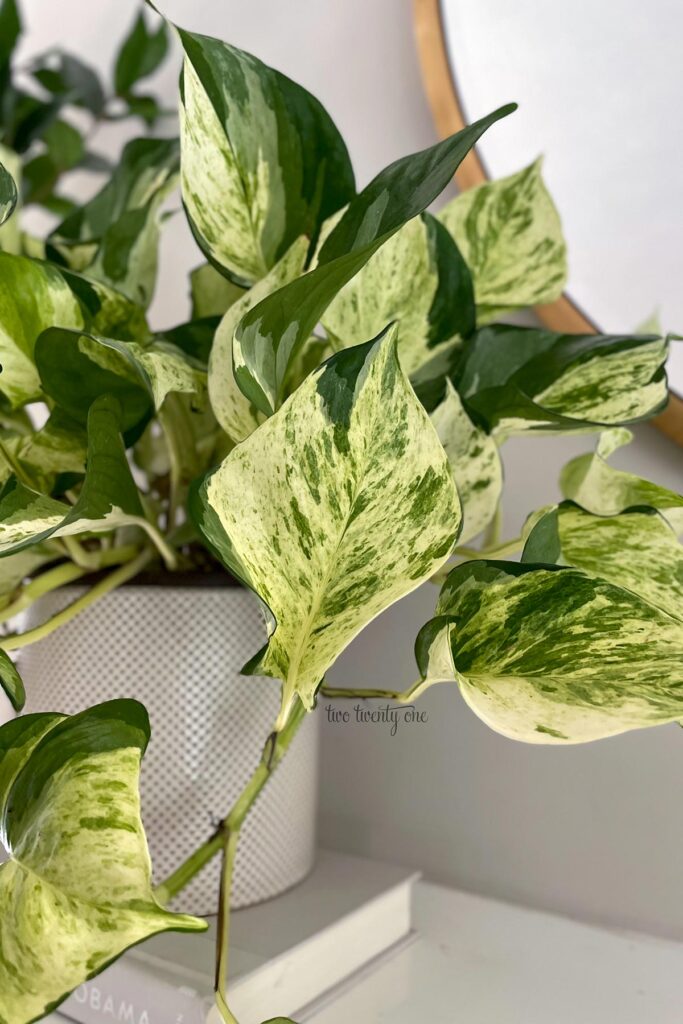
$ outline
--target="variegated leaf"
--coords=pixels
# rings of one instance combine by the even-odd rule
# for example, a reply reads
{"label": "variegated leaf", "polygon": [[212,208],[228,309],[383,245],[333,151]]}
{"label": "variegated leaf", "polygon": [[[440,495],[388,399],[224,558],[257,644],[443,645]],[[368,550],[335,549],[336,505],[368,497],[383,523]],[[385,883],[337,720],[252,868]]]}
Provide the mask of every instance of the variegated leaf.
{"label": "variegated leaf", "polygon": [[3,163],[0,163],[0,227],[10,218],[17,204],[18,197],[16,184],[12,175],[6,168]]}
{"label": "variegated leaf", "polygon": [[227,310],[216,332],[209,362],[208,387],[212,408],[221,426],[235,442],[243,441],[265,418],[248,400],[237,385],[233,370],[233,340],[236,327],[247,312],[268,295],[300,276],[304,268],[309,244],[307,238],[299,238],[268,274]]}
{"label": "variegated leaf", "polygon": [[629,508],[642,505],[656,508],[667,518],[678,534],[683,533],[683,496],[659,485],[630,473],[610,467],[607,460],[614,451],[633,440],[631,432],[624,429],[614,429],[601,434],[594,453],[581,455],[570,461],[561,472],[560,483],[563,494],[587,510],[597,515],[615,515]]}
{"label": "variegated leaf", "polygon": [[129,947],[161,931],[204,931],[206,923],[194,917],[170,913],[155,901],[151,883],[151,866],[140,813],[138,782],[141,759],[149,738],[149,722],[144,708],[136,702],[123,700],[106,703],[69,718],[46,714],[17,719],[0,728],[0,817],[9,859],[0,868],[0,1020],[13,1024],[27,1024],[46,1015],[78,986],[101,971]]}
{"label": "variegated leaf", "polygon": [[355,195],[354,177],[346,146],[325,109],[306,90],[256,58],[217,39],[179,30],[186,57],[181,86],[182,191],[189,222],[207,258],[240,285],[250,284],[263,277],[302,234],[314,239],[322,222]]}
{"label": "variegated leaf", "polygon": [[653,605],[683,621],[683,548],[667,521],[654,509],[640,508],[609,517],[595,516],[570,502],[565,502],[548,512],[536,522],[526,541],[522,561],[538,563],[545,562],[572,565],[637,594]]}
{"label": "variegated leaf", "polygon": [[202,319],[208,317],[221,316],[236,302],[244,295],[244,289],[235,284],[217,271],[214,267],[207,263],[195,268],[190,275],[190,281],[193,319]]}
{"label": "variegated leaf", "polygon": [[25,704],[26,696],[23,682],[19,673],[14,663],[11,658],[4,650],[0,649],[0,689],[4,690],[15,710],[20,711]]}
{"label": "variegated leaf", "polygon": [[459,543],[464,543],[479,534],[493,518],[501,495],[503,480],[502,466],[497,444],[491,437],[473,423],[463,408],[460,398],[448,380],[445,400],[431,413],[431,419],[448,457],[456,484],[463,510],[463,527]]}
{"label": "variegated leaf", "polygon": [[375,341],[338,353],[312,373],[278,412],[229,454],[221,466],[206,480],[195,497],[193,513],[200,530],[231,571],[257,593],[270,611],[269,643],[247,666],[250,672],[283,680],[283,716],[298,693],[308,709],[327,669],[356,634],[382,610],[419,585],[446,560],[457,538],[461,517],[457,493],[443,448],[398,363],[395,327]]}
{"label": "variegated leaf", "polygon": [[668,352],[667,340],[651,336],[565,335],[541,329],[502,325],[482,328],[467,342],[462,360],[456,372],[456,386],[467,408],[493,432],[502,437],[529,431],[573,432],[648,418],[657,413],[667,401],[667,382],[664,367]]}
{"label": "variegated leaf", "polygon": [[328,235],[318,253],[315,269],[261,301],[244,316],[236,331],[233,349],[235,376],[239,387],[257,408],[269,416],[281,404],[291,365],[301,347],[306,343],[335,295],[402,226],[424,211],[448,183],[462,160],[488,127],[515,109],[514,104],[501,108],[451,137],[423,151],[398,160],[380,172],[350,204]]}
{"label": "variegated leaf", "polygon": [[[683,623],[633,592],[574,568],[481,561],[462,564],[448,575],[437,606],[437,616],[446,616],[453,622],[451,649],[456,678],[466,702],[485,723],[508,737],[532,743],[573,743],[598,739],[633,729],[675,721],[683,717]],[[433,621],[423,628],[434,634]]]}
{"label": "variegated leaf", "polygon": [[133,525],[149,530],[149,524],[145,518],[137,489],[131,474],[121,436],[121,410],[117,399],[104,394],[93,403],[88,418],[88,439],[87,470],[78,500],[71,506],[32,489],[12,478],[0,492],[0,556],[12,555],[25,548],[37,545],[51,537],[69,536],[87,532],[109,531],[124,525]]}
{"label": "variegated leaf", "polygon": [[512,310],[550,302],[559,297],[567,280],[566,250],[559,217],[541,176],[541,159],[505,179],[486,183],[466,191],[455,198],[441,212],[438,217],[455,239],[473,275],[479,321],[483,323]]}
{"label": "variegated leaf", "polygon": [[35,346],[35,360],[45,392],[78,422],[84,422],[93,401],[103,394],[115,395],[119,400],[123,411],[123,428],[126,435],[146,422],[154,409],[159,409],[169,392],[198,393],[206,389],[206,375],[183,352],[167,342],[156,340],[145,345],[100,337],[80,331],[52,327],[41,334]]}
{"label": "variegated leaf", "polygon": [[18,255],[22,250],[22,237],[21,222],[19,214],[21,202],[20,195],[23,169],[21,156],[9,147],[0,144],[0,250]]}
{"label": "variegated leaf", "polygon": [[45,328],[57,326],[74,329],[93,329],[116,338],[145,338],[148,330],[143,312],[126,298],[101,284],[55,266],[28,258],[0,252],[0,361],[2,368],[0,375],[0,390],[15,407],[41,397],[41,384],[34,360],[34,351],[37,338]]}
{"label": "variegated leaf", "polygon": [[82,426],[57,408],[50,415],[43,427],[36,431],[7,433],[0,440],[0,484],[4,484],[16,471],[26,483],[39,490],[50,493],[58,475],[63,473],[82,474],[85,470],[86,448],[86,433]]}
{"label": "variegated leaf", "polygon": [[382,246],[352,280],[342,288],[323,315],[322,322],[334,349],[339,350],[377,335],[389,322],[397,321],[399,328],[399,355],[404,371],[410,375],[430,358],[435,346],[457,335],[465,337],[475,329],[474,299],[470,274],[455,244],[444,227],[428,213],[407,223]]}
{"label": "variegated leaf", "polygon": [[112,178],[94,198],[71,214],[56,228],[49,238],[48,256],[113,288],[144,308],[151,302],[156,281],[159,237],[159,220],[162,203],[176,185],[179,173],[179,145],[177,139],[134,139],[126,145]]}

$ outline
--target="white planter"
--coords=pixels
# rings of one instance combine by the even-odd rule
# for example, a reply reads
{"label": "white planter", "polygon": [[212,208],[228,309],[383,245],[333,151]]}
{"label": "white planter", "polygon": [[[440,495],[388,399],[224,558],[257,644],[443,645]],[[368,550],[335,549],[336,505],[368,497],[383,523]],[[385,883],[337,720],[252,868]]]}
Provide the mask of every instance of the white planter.
{"label": "white planter", "polygon": [[[148,708],[153,734],[143,765],[141,784],[143,814],[157,883],[210,835],[215,824],[227,811],[256,766],[279,707],[279,685],[273,680],[239,676],[240,667],[264,644],[263,620],[255,598],[240,586],[214,585],[208,577],[196,585],[130,585],[113,592],[49,636],[21,651],[20,666],[28,694],[26,712],[50,710],[74,713],[96,703],[118,697],[135,697]],[[318,716],[312,715],[303,724],[288,753],[256,803],[243,828],[234,874],[233,906],[241,907],[270,898],[304,879],[314,863],[317,786]],[[216,858],[180,895],[173,907],[204,916],[216,912],[221,857]],[[85,591],[75,585],[43,597],[25,616],[24,629],[40,623]]]}

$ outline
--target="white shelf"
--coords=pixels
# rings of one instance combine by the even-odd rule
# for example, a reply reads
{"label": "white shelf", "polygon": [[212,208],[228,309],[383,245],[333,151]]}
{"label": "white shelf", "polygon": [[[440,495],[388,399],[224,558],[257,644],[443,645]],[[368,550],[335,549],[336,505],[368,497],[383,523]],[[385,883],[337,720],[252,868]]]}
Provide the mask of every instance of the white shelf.
{"label": "white shelf", "polygon": [[418,939],[342,990],[325,1006],[298,1019],[301,1024],[423,1024],[664,1024],[683,1024],[683,945],[640,935],[613,932],[420,882],[415,891],[415,923]]}

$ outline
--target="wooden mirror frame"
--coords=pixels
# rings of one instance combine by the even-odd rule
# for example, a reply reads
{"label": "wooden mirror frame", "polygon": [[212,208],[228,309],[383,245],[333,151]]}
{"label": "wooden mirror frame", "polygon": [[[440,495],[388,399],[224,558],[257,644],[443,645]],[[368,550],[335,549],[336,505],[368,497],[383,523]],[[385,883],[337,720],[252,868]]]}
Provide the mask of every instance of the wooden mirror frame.
{"label": "wooden mirror frame", "polygon": [[[458,92],[456,75],[448,54],[442,15],[442,0],[413,0],[415,33],[424,86],[437,130],[442,138],[461,130],[466,124],[463,108]],[[553,303],[536,307],[535,311],[543,323],[553,330],[571,333],[591,333],[598,329],[566,293]],[[671,392],[667,409],[650,422],[678,444],[683,445],[683,397]],[[480,184],[490,179],[480,154],[473,149],[463,161],[455,175],[457,186],[462,191]]]}

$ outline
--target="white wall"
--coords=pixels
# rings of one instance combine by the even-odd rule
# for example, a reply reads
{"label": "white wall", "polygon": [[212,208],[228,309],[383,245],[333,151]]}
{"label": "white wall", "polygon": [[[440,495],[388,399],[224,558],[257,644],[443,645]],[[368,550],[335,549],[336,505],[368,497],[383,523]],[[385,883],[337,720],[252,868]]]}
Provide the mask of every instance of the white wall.
{"label": "white wall", "polygon": [[[456,885],[592,919],[683,937],[681,781],[683,777],[683,734],[673,726],[567,749],[527,747],[492,734],[467,710],[454,688],[436,688],[423,699],[430,721],[392,737],[381,726],[329,725],[324,733],[321,840],[339,848],[421,867],[432,877]],[[253,51],[306,85],[326,103],[347,139],[361,184],[391,159],[430,144],[436,138],[422,90],[412,36],[410,0],[251,0],[248,4],[222,0],[167,0],[165,10],[188,27],[215,34]],[[401,687],[414,678],[412,643],[418,628],[432,612],[435,593],[429,585],[376,621],[347,651],[332,674],[336,680],[358,685]],[[83,15],[96,7],[81,0],[26,0],[33,28],[31,49],[55,39],[100,61],[109,58],[118,28],[134,10],[133,0],[97,0],[97,20]],[[558,467],[568,458],[592,444],[584,439],[514,441],[506,450],[506,532],[512,536],[528,511],[555,498]],[[180,320],[185,310],[183,271],[201,260],[178,216],[164,254],[162,284],[155,308],[157,323]],[[649,427],[643,427],[631,449],[620,455],[620,462],[677,488],[682,484],[681,451]],[[173,76],[168,71],[161,80],[171,95]]]}

